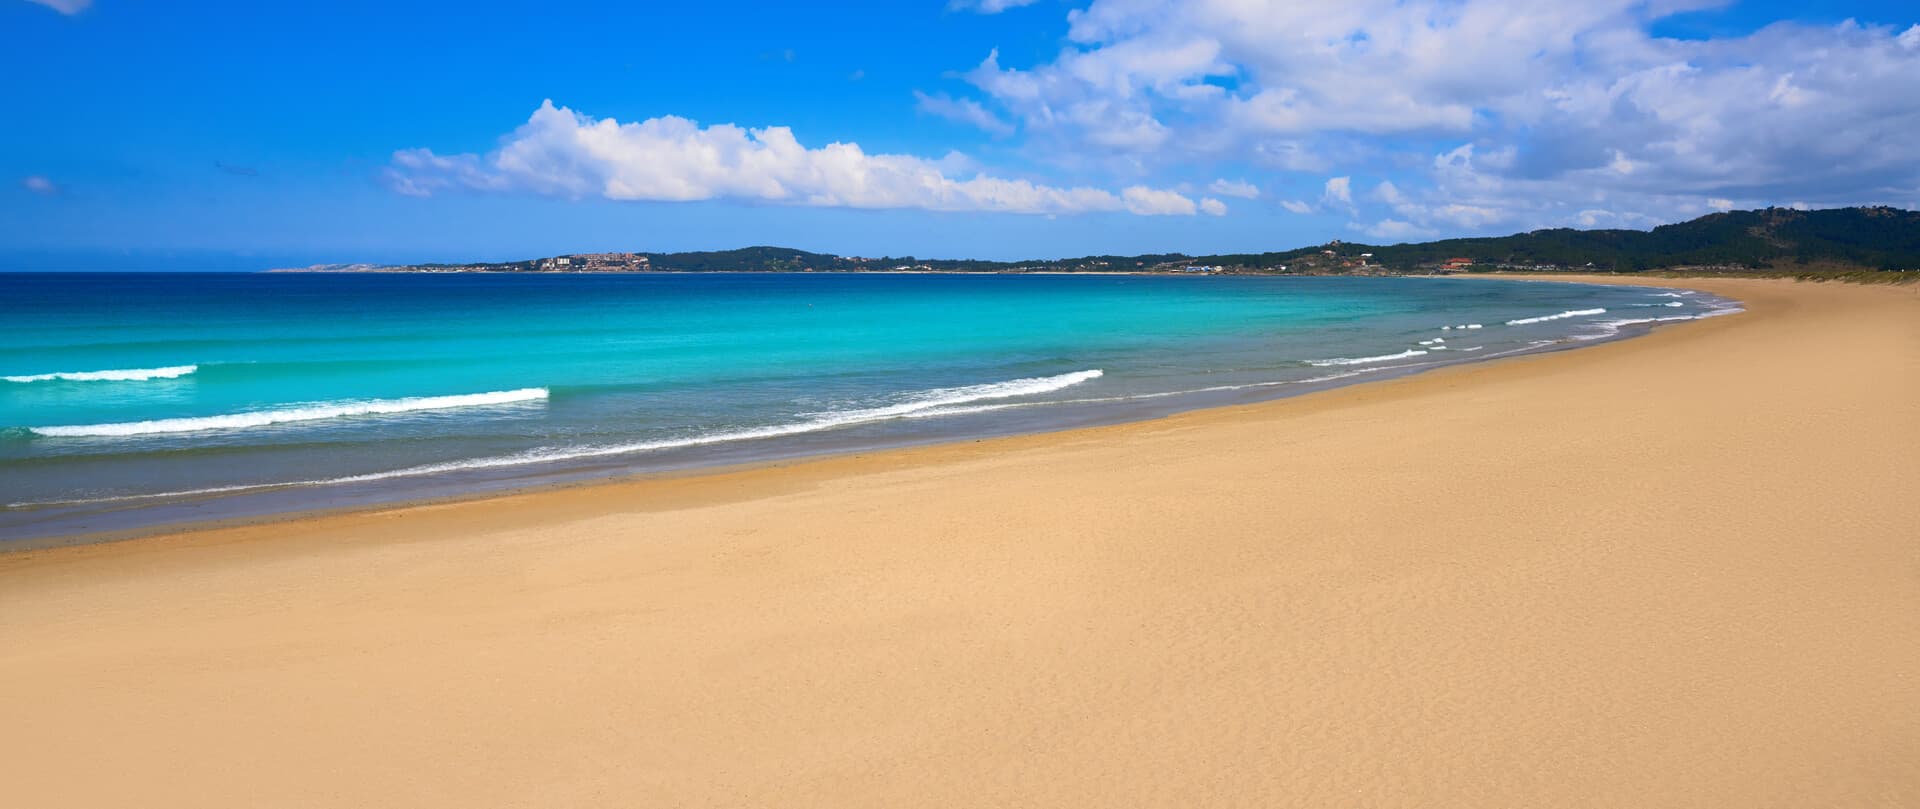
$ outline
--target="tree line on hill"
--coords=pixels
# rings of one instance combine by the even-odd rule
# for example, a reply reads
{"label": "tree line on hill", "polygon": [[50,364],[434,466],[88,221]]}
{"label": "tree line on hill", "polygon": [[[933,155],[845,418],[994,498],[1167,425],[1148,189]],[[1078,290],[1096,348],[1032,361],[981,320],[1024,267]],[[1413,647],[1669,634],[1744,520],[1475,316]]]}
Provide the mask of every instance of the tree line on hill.
{"label": "tree line on hill", "polygon": [[[1501,237],[1462,238],[1389,245],[1333,243],[1281,252],[1196,256],[1175,253],[1128,256],[1101,256],[1012,262],[901,257],[845,257],[786,248],[760,246],[724,251],[644,253],[655,270],[693,272],[864,272],[887,271],[980,272],[1129,272],[1179,269],[1190,264],[1257,273],[1417,272],[1454,262],[1484,268],[1633,272],[1682,268],[1733,270],[1793,270],[1809,268],[1884,270],[1920,270],[1920,212],[1886,207],[1856,207],[1820,210],[1776,208],[1718,213],[1646,231],[1547,229]],[[538,269],[539,260],[460,266],[464,268],[523,272]],[[407,269],[440,269],[454,265],[418,265]]]}

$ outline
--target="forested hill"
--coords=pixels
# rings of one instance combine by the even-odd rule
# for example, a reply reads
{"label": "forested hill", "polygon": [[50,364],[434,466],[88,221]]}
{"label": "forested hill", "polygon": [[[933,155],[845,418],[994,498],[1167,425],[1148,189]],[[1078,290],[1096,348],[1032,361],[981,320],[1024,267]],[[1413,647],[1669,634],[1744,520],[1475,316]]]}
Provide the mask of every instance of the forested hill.
{"label": "forested hill", "polygon": [[1295,263],[1334,247],[1341,257],[1372,252],[1371,262],[1392,269],[1410,270],[1464,257],[1480,265],[1553,268],[1592,268],[1613,271],[1635,271],[1684,267],[1714,267],[1756,269],[1789,269],[1809,265],[1891,270],[1920,269],[1920,212],[1882,207],[1806,211],[1778,208],[1720,213],[1647,231],[1550,229],[1502,237],[1453,239],[1424,243],[1381,246],[1346,244],[1313,247],[1276,254],[1205,256],[1195,262],[1262,269]]}
{"label": "forested hill", "polygon": [[1424,243],[1377,245],[1336,242],[1282,252],[1197,256],[1174,253],[1131,256],[1102,256],[1010,262],[970,260],[840,256],[769,246],[705,252],[588,254],[502,263],[436,264],[382,268],[390,270],[529,272],[554,271],[634,271],[865,272],[888,271],[986,272],[1119,272],[1201,270],[1221,272],[1299,273],[1412,272],[1442,268],[1637,271],[1683,268],[1732,270],[1864,269],[1869,270],[1920,270],[1920,212],[1884,207],[1858,207],[1807,211],[1777,208],[1719,213],[1646,231],[1550,229],[1501,237],[1451,239]]}

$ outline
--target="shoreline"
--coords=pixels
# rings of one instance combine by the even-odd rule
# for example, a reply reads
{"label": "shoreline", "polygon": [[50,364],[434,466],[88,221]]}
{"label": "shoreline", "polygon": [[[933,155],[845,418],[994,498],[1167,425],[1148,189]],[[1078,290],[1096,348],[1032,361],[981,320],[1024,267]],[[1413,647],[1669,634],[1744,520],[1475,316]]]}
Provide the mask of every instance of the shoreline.
{"label": "shoreline", "polygon": [[1685,279],[1648,285],[1699,289],[1741,301],[1748,311],[1623,340],[1119,425],[857,454],[723,473],[614,483],[0,555],[0,665],[13,685],[0,698],[1,756],[24,773],[9,789],[32,806],[483,805],[1211,805],[1636,806],[1909,805],[1920,799],[1920,579],[1920,503],[1901,495],[1920,486],[1920,289]]}
{"label": "shoreline", "polygon": [[[1097,417],[1087,423],[972,435],[967,434],[926,436],[883,445],[775,455],[755,459],[685,464],[663,468],[589,472],[555,469],[517,481],[471,481],[467,489],[431,494],[411,494],[393,499],[366,496],[340,504],[292,507],[276,510],[85,531],[34,535],[0,540],[0,557],[67,547],[127,541],[372,512],[446,505],[604,485],[626,485],[789,466],[815,461],[1020,437],[1048,435],[1155,421],[1184,414],[1226,408],[1252,406],[1363,385],[1379,384],[1407,377],[1595,347],[1616,341],[1642,339],[1675,323],[1654,322],[1606,335],[1494,355],[1486,358],[1382,368],[1376,376],[1272,388],[1270,394],[1233,401],[1221,397],[1213,401],[1198,400],[1160,413]],[[1622,283],[1608,275],[1481,274],[1469,275],[1401,276],[1405,278],[1518,280],[1579,285],[1647,286],[1685,290],[1691,288],[1670,283]],[[1187,275],[1180,273],[1108,272],[1104,273],[1018,273],[1032,275]],[[295,491],[301,487],[261,485],[260,493]],[[880,271],[866,274],[951,274],[916,271]],[[634,273],[565,273],[580,275],[621,275]],[[215,494],[204,499],[214,502],[226,496]],[[191,504],[195,498],[180,498],[180,505]],[[665,270],[649,274],[677,274]]]}

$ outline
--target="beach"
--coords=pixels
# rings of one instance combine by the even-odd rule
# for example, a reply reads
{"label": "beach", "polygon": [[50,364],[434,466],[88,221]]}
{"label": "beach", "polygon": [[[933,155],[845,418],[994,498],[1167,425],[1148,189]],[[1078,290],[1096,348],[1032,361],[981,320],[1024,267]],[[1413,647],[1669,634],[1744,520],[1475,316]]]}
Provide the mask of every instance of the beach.
{"label": "beach", "polygon": [[1667,326],[1646,337],[1128,424],[292,520],[0,556],[0,753],[10,806],[179,806],[1920,806],[1920,288],[1730,279],[1648,282],[1737,298],[1748,312]]}

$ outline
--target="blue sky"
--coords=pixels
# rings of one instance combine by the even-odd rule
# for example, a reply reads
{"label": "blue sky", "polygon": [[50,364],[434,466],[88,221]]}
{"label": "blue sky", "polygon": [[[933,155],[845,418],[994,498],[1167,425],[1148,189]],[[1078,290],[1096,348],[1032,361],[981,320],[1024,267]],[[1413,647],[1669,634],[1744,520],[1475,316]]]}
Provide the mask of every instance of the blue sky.
{"label": "blue sky", "polygon": [[316,262],[502,259],[601,249],[688,250],[774,243],[843,254],[1005,258],[1178,250],[1193,253],[1281,249],[1333,239],[1386,242],[1557,226],[1644,227],[1732,207],[1881,203],[1920,208],[1920,9],[1905,1],[1840,4],[1809,11],[1794,3],[1600,0],[1565,9],[1512,0],[1360,0],[1336,4],[1248,0],[986,0],[844,4],[426,3],[162,3],[127,0],[0,0],[0,100],[10,112],[0,142],[0,268],[247,268]]}

